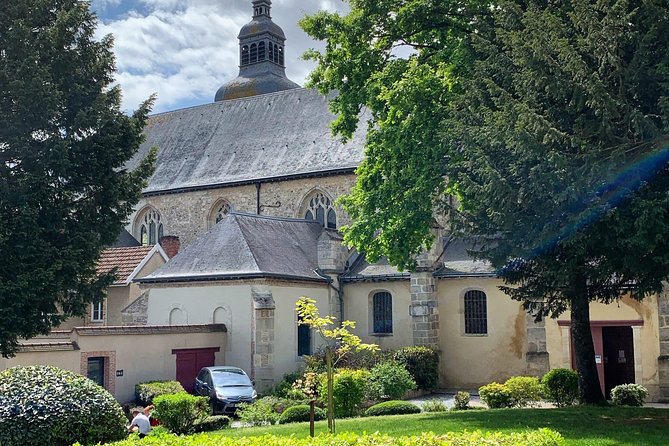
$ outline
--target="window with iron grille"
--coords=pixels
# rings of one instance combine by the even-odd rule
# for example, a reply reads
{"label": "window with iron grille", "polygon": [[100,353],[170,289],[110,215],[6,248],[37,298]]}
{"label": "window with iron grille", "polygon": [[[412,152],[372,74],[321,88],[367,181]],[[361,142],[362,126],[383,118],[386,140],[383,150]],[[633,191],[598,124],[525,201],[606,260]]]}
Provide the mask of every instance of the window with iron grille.
{"label": "window with iron grille", "polygon": [[487,300],[486,295],[483,291],[477,290],[467,291],[464,297],[465,334],[487,334]]}
{"label": "window with iron grille", "polygon": [[392,297],[390,293],[386,292],[376,292],[373,297],[373,333],[378,334],[389,334],[393,332],[392,321]]}

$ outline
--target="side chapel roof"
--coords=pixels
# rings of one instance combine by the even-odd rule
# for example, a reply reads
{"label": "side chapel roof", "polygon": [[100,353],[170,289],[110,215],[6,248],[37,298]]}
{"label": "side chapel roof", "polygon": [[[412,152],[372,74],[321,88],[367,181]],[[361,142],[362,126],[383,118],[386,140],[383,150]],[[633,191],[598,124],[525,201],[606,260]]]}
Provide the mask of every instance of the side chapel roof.
{"label": "side chapel roof", "polygon": [[143,246],[117,247],[104,249],[101,254],[97,266],[97,273],[102,274],[110,272],[116,267],[116,279],[112,285],[126,285],[131,281],[148,259],[154,252],[159,251],[166,261],[167,257],[158,245],[145,245]]}
{"label": "side chapel roof", "polygon": [[298,219],[271,217],[232,212],[223,220],[186,247],[162,267],[147,276],[136,280],[143,283],[219,280],[246,278],[277,278],[325,282],[314,270],[318,267],[317,241],[323,229],[318,222]]}
{"label": "side chapel roof", "polygon": [[351,172],[359,165],[363,158],[363,153],[367,113],[362,114],[360,127],[346,144],[332,135],[329,125],[335,116],[328,110],[328,98],[313,90],[299,88],[280,92],[219,102],[153,115],[145,128],[145,141],[126,167],[133,169],[152,147],[158,147],[156,169],[143,193],[147,195],[275,180],[285,178]]}

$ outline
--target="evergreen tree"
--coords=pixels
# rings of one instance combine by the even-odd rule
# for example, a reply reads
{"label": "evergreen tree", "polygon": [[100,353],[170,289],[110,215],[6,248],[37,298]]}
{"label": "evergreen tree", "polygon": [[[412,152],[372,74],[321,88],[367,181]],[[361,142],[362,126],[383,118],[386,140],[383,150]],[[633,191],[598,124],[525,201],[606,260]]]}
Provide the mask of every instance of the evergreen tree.
{"label": "evergreen tree", "polygon": [[14,0],[0,2],[0,160],[0,350],[4,357],[16,353],[18,339],[44,334],[70,316],[83,314],[88,303],[103,298],[103,289],[113,281],[111,276],[96,276],[96,262],[103,247],[113,243],[137,201],[153,166],[153,153],[133,172],[124,169],[124,164],[138,149],[151,100],[144,103],[134,115],[128,116],[120,112],[120,90],[112,86],[114,67],[111,36],[96,41],[93,37],[97,19],[89,10],[89,2],[75,0]]}
{"label": "evergreen tree", "polygon": [[[476,2],[386,1],[351,0],[351,13],[344,17],[321,14],[303,22],[310,35],[329,41],[324,54],[310,54],[320,63],[311,80],[322,90],[334,88],[340,91],[332,110],[354,123],[361,105],[370,108],[373,118],[366,154],[355,189],[342,203],[356,221],[345,232],[346,241],[371,254],[372,260],[382,254],[399,266],[411,267],[414,254],[429,241],[428,230],[433,208],[450,215],[451,230],[460,234],[484,236],[478,255],[491,261],[508,286],[504,290],[538,317],[555,316],[571,309],[573,339],[582,401],[592,403],[602,400],[589,325],[589,302],[609,303],[627,294],[638,299],[660,290],[669,272],[669,176],[666,145],[669,126],[669,10],[664,1],[650,0],[497,1],[480,7]],[[392,58],[392,44],[409,41],[416,50],[406,59]],[[455,207],[443,195],[457,198]],[[350,125],[335,130],[350,131]]]}

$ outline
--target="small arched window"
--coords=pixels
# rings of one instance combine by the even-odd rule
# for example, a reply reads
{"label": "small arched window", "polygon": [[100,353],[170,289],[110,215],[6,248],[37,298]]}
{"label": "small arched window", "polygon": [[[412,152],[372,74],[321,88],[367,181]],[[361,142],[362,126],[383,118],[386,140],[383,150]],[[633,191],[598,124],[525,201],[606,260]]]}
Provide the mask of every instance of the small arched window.
{"label": "small arched window", "polygon": [[156,245],[163,236],[164,231],[160,213],[154,209],[149,209],[143,216],[141,220],[139,232],[139,240],[144,245]]}
{"label": "small arched window", "polygon": [[278,50],[278,63],[283,66],[284,64],[284,56],[283,47],[279,47]]}
{"label": "small arched window", "polygon": [[268,58],[271,62],[275,62],[274,53],[273,54],[274,48],[274,44],[271,42],[269,42],[268,45]]}
{"label": "small arched window", "polygon": [[392,297],[390,293],[386,292],[378,292],[373,295],[372,303],[373,333],[376,334],[390,334],[393,332],[392,309]]}
{"label": "small arched window", "polygon": [[245,65],[249,64],[249,49],[248,45],[243,45],[241,48],[241,65]]}
{"label": "small arched window", "polygon": [[209,227],[212,227],[226,218],[228,214],[232,211],[232,207],[228,201],[222,199],[217,201],[211,209],[208,220]]}
{"label": "small arched window", "polygon": [[258,56],[258,49],[257,44],[253,43],[255,44],[251,44],[250,49],[250,63],[254,63],[257,62]]}
{"label": "small arched window", "polygon": [[487,298],[485,292],[478,290],[472,290],[466,292],[464,296],[464,314],[465,334],[473,334],[482,335],[487,334]]}
{"label": "small arched window", "polygon": [[332,229],[336,229],[337,223],[336,213],[329,198],[322,193],[317,193],[309,200],[309,204],[305,212],[305,220],[313,220],[317,221],[324,227]]}
{"label": "small arched window", "polygon": [[263,41],[258,44],[258,61],[264,61],[266,57],[266,53],[265,42]]}
{"label": "small arched window", "polygon": [[273,49],[273,61],[276,63],[278,63],[279,57],[278,53],[279,49],[279,46],[276,44],[274,44]]}

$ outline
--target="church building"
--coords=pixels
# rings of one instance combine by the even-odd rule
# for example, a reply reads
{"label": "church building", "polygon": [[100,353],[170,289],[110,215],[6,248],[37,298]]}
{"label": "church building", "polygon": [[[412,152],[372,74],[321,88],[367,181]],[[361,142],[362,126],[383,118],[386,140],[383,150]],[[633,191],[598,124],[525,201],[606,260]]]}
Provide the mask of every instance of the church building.
{"label": "church building", "polygon": [[[319,349],[319,338],[306,327],[299,325],[294,303],[303,295],[315,299],[321,313],[356,322],[356,335],[387,350],[421,344],[439,350],[441,387],[470,390],[493,381],[504,381],[513,375],[542,375],[552,368],[573,366],[568,313],[536,324],[517,303],[499,289],[501,282],[487,263],[471,259],[466,240],[446,241],[441,228],[434,227],[436,242],[430,250],[419,255],[416,271],[400,271],[386,262],[368,263],[363,255],[345,247],[337,230],[351,220],[335,203],[338,197],[349,192],[356,181],[355,170],[363,159],[367,115],[363,112],[358,130],[346,144],[332,135],[328,124],[334,119],[326,97],[293,83],[285,74],[285,34],[271,19],[271,0],[252,0],[252,19],[239,32],[239,76],[218,88],[213,103],[152,115],[145,130],[146,140],[128,167],[133,168],[154,147],[158,148],[156,169],[125,229],[142,245],[163,245],[159,253],[170,259],[132,280],[137,287],[137,295],[110,320],[128,330],[183,331],[161,346],[161,365],[140,362],[132,366],[145,368],[154,379],[179,379],[188,389],[201,366],[225,364],[242,367],[255,379],[259,392],[269,388],[303,365],[303,357]],[[635,382],[648,387],[652,400],[669,399],[669,292],[640,302],[625,298],[611,305],[591,304],[592,329],[600,380],[606,392],[619,383]],[[118,388],[128,389],[136,383],[108,370]],[[127,390],[116,398],[129,398]],[[120,370],[117,353],[114,368]]]}

